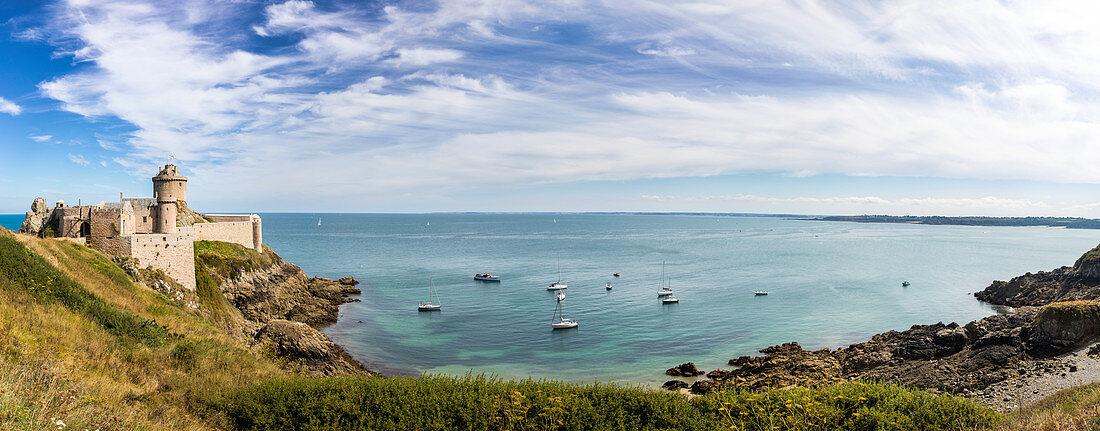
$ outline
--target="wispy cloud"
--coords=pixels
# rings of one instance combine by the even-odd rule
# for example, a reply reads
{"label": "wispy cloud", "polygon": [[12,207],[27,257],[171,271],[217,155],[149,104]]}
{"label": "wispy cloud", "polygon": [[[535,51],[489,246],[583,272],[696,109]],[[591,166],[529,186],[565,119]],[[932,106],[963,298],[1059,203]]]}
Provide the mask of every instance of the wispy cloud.
{"label": "wispy cloud", "polygon": [[51,135],[32,135],[28,138],[36,142],[40,143],[44,143],[49,141],[54,137]]}
{"label": "wispy cloud", "polygon": [[0,113],[3,113],[11,115],[18,115],[22,112],[22,108],[17,104],[6,99],[0,96]]}
{"label": "wispy cloud", "polygon": [[85,156],[78,154],[71,154],[71,152],[68,156],[69,160],[73,162],[82,166],[87,166],[91,163],[83,157]]}

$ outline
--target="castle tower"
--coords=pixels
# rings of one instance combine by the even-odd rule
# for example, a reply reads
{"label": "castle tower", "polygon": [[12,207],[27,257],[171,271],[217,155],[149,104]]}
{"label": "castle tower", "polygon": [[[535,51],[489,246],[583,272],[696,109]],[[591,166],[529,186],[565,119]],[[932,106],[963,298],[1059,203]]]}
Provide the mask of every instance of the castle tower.
{"label": "castle tower", "polygon": [[175,165],[171,164],[166,164],[160,171],[158,175],[152,178],[153,186],[153,197],[157,199],[162,199],[172,198],[173,200],[186,203],[187,197],[187,177],[180,175]]}
{"label": "castle tower", "polygon": [[158,197],[155,213],[153,232],[163,234],[176,232],[177,207],[176,203],[177,199],[171,197]]}

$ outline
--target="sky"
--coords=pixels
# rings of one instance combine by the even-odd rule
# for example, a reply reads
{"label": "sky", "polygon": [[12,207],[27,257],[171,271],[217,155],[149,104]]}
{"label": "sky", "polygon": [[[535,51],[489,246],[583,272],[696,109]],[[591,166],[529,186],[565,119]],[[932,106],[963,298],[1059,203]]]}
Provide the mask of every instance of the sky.
{"label": "sky", "polygon": [[34,197],[85,203],[151,195],[150,177],[166,162],[176,163],[189,178],[189,206],[209,212],[656,211],[1100,217],[1100,48],[1099,3],[1088,1],[728,1],[688,0],[522,1],[502,0],[406,1],[90,0],[42,1],[0,0],[0,213],[26,212]]}

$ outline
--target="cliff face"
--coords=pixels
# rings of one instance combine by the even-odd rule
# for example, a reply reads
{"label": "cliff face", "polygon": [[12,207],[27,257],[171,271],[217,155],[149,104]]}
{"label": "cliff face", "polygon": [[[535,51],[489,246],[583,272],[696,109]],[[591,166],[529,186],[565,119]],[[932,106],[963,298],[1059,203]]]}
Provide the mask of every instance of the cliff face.
{"label": "cliff face", "polygon": [[1009,281],[995,281],[983,290],[974,294],[975,298],[992,304],[1016,307],[1023,306],[1039,306],[1055,302],[1100,299],[1100,245],[1082,255],[1075,263],[1073,267],[1063,267],[1047,272],[1029,273],[1013,278]]}
{"label": "cliff face", "polygon": [[318,277],[310,278],[297,266],[284,260],[265,246],[264,254],[235,244],[207,241],[195,242],[196,268],[200,297],[212,295],[227,302],[243,318],[248,336],[253,337],[252,345],[256,348],[298,365],[309,374],[328,375],[370,373],[337,345],[311,326],[336,322],[339,305],[347,302],[347,295],[362,292],[355,286],[359,283],[349,276],[336,281]]}

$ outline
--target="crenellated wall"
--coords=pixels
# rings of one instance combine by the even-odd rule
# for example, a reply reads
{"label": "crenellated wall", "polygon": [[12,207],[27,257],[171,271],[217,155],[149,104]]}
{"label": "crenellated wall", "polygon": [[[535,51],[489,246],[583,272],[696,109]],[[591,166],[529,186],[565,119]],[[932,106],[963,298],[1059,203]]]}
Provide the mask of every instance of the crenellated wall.
{"label": "crenellated wall", "polygon": [[187,288],[192,290],[196,289],[194,258],[194,233],[189,229],[180,229],[180,232],[169,234],[135,234],[121,237],[121,247],[124,256],[129,256],[138,260],[138,265],[142,267],[150,267],[161,270]]}

